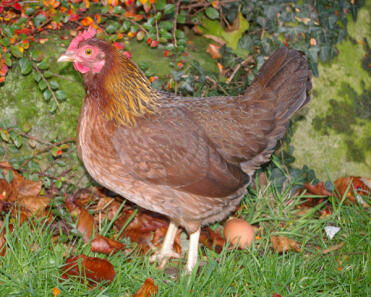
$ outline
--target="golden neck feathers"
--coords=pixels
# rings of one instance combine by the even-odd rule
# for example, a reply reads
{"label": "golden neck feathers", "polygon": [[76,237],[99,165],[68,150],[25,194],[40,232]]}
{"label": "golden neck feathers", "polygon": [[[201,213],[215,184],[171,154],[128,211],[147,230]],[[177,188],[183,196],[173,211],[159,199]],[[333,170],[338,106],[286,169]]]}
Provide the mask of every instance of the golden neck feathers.
{"label": "golden neck feathers", "polygon": [[100,73],[94,74],[90,73],[84,76],[85,84],[87,88],[88,96],[98,103],[98,105],[108,120],[114,120],[118,125],[135,126],[137,117],[141,117],[148,113],[153,113],[156,111],[158,95],[151,87],[151,83],[134,63],[125,57],[122,53],[111,47],[106,54],[106,59],[105,64]]}

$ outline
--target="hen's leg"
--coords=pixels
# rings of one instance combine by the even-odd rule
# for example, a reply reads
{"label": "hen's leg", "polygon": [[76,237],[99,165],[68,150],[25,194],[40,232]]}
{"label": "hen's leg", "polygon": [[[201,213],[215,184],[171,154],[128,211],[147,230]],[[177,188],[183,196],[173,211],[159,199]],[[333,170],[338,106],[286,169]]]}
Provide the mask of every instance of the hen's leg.
{"label": "hen's leg", "polygon": [[153,262],[158,261],[159,265],[160,268],[164,268],[169,258],[174,257],[174,258],[178,258],[181,256],[173,250],[173,246],[178,227],[175,223],[171,221],[168,228],[161,250],[153,255],[150,260]]}
{"label": "hen's leg", "polygon": [[199,242],[200,232],[200,227],[197,231],[191,234],[190,233],[189,246],[188,255],[186,267],[186,271],[185,272],[189,274],[191,273],[197,262],[198,256],[198,246]]}

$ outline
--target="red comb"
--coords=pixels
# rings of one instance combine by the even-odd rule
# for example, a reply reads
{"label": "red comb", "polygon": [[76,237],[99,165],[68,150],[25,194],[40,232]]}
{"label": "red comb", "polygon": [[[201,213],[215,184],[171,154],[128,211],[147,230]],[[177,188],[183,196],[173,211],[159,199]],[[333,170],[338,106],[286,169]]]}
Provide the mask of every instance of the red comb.
{"label": "red comb", "polygon": [[67,51],[69,51],[77,49],[80,42],[87,40],[94,37],[96,33],[96,31],[93,27],[89,27],[88,30],[81,32],[74,38],[67,49]]}

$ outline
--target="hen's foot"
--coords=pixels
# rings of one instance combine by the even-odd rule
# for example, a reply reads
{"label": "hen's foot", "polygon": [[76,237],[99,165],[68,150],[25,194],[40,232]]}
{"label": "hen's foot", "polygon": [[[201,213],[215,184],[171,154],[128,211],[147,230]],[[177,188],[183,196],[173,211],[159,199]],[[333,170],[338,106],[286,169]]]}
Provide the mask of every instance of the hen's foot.
{"label": "hen's foot", "polygon": [[180,258],[180,254],[175,252],[174,250],[164,251],[161,248],[161,250],[157,252],[149,258],[152,263],[157,262],[160,269],[163,269],[166,265],[169,259],[172,258]]}
{"label": "hen's foot", "polygon": [[170,258],[179,258],[180,254],[175,252],[173,249],[173,246],[178,227],[175,223],[171,222],[170,222],[164,241],[160,251],[156,252],[155,253],[155,254],[151,256],[150,260],[151,262],[155,262],[157,261],[159,265],[159,268],[164,268]]}

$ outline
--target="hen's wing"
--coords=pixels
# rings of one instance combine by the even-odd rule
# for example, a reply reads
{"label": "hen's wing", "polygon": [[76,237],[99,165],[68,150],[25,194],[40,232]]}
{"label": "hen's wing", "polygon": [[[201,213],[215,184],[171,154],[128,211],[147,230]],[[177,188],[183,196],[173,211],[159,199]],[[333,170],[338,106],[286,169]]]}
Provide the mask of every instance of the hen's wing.
{"label": "hen's wing", "polygon": [[268,161],[278,141],[286,132],[290,117],[310,100],[309,96],[311,72],[308,68],[306,58],[299,51],[282,48],[274,53],[261,69],[259,74],[253,83],[243,95],[234,98],[224,97],[207,98],[204,102],[188,102],[194,119],[204,130],[207,136],[214,144],[217,151],[230,163],[241,167],[249,176],[262,164]]}
{"label": "hen's wing", "polygon": [[241,169],[226,162],[216,150],[200,128],[190,117],[188,111],[180,107],[164,108],[160,114],[155,114],[138,120],[137,126],[132,128],[118,127],[112,140],[116,151],[123,166],[136,178],[148,183],[166,185],[179,190],[210,197],[224,197],[233,193],[246,183],[246,178]]}

